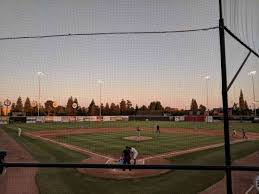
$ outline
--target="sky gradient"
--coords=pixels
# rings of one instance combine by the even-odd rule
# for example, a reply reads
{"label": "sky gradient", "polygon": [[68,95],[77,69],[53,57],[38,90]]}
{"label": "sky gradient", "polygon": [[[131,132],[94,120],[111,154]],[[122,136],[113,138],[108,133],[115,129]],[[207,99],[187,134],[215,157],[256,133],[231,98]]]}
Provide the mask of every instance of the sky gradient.
{"label": "sky gradient", "polygon": [[[97,81],[101,78],[104,82],[102,89],[102,101],[118,103],[122,98],[129,99],[135,104],[142,105],[154,100],[160,100],[164,106],[183,108],[190,106],[191,98],[197,99],[198,103],[206,105],[206,83],[205,76],[210,74],[209,87],[209,108],[221,106],[221,79],[218,29],[208,31],[187,33],[169,34],[88,36],[16,40],[0,41],[0,65],[1,69],[0,86],[0,102],[9,97],[14,102],[19,95],[24,98],[28,96],[33,100],[38,100],[38,83],[37,72],[42,70],[46,75],[42,77],[42,102],[48,99],[55,100],[64,105],[69,96],[77,97],[80,105],[87,106],[93,98],[99,104],[99,89]],[[180,30],[211,27],[218,25],[218,8],[217,1],[209,0],[192,1],[188,0],[149,0],[127,0],[123,1],[115,0],[90,0],[58,1],[27,0],[21,1],[15,0],[1,1],[0,14],[0,37],[40,35],[74,33],[141,31]],[[258,73],[255,77],[255,85],[257,100],[259,96],[259,60],[252,55],[229,93],[229,102],[233,103],[235,95],[237,101],[240,88],[244,90],[245,98],[250,105],[252,101],[251,79],[247,73],[255,69]],[[247,53],[248,52],[226,34],[228,81],[232,78]],[[252,28],[253,32],[237,34],[248,44],[257,51],[259,47],[259,25]],[[226,23],[235,31],[241,31],[231,22],[234,18],[226,14],[231,12],[225,11]],[[255,16],[253,21],[247,24],[251,26],[258,21],[258,17]],[[256,10],[252,10],[249,17],[256,15]],[[256,2],[251,0],[250,7],[254,6]],[[230,4],[225,3],[225,9],[229,9]]]}

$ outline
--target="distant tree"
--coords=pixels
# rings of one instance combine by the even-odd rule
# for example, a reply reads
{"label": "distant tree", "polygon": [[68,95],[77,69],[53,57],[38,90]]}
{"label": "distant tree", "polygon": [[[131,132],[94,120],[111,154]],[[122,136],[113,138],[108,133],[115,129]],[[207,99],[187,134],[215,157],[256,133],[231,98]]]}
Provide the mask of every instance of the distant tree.
{"label": "distant tree", "polygon": [[0,114],[2,117],[5,113],[4,114],[4,110],[1,106],[0,110]]}
{"label": "distant tree", "polygon": [[237,103],[234,103],[232,109],[232,114],[235,115],[239,115],[239,108]]}
{"label": "distant tree", "polygon": [[141,112],[142,110],[143,112],[148,110],[148,108],[144,105],[140,108]]}
{"label": "distant tree", "polygon": [[23,112],[23,107],[22,98],[19,96],[16,103],[15,112]]}
{"label": "distant tree", "polygon": [[163,106],[162,106],[160,101],[155,101],[151,102],[148,108],[149,110],[153,111],[157,110],[155,111],[159,110],[163,110]]}
{"label": "distant tree", "polygon": [[70,115],[74,115],[74,110],[72,106],[74,102],[73,99],[72,95],[68,100],[67,103],[66,108],[66,112],[68,116]]}
{"label": "distant tree", "polygon": [[138,105],[136,105],[135,108],[135,115],[138,113],[139,109]]}
{"label": "distant tree", "polygon": [[246,100],[245,99],[244,106],[245,108],[244,113],[245,115],[249,115],[250,114],[249,111],[250,113],[248,105]]}
{"label": "distant tree", "polygon": [[155,110],[156,108],[156,102],[154,101],[152,102],[151,102],[148,108],[150,110]]}
{"label": "distant tree", "polygon": [[135,111],[133,106],[132,105],[131,101],[129,100],[127,100],[126,105],[127,112],[126,110],[127,114],[127,115],[131,115],[134,114],[134,110]]}
{"label": "distant tree", "polygon": [[249,110],[247,103],[244,99],[243,91],[241,90],[240,89],[239,103],[239,107],[240,113],[245,115],[248,114]]}
{"label": "distant tree", "polygon": [[126,107],[129,111],[130,108],[132,108],[132,102],[129,100],[127,100],[126,103]]}
{"label": "distant tree", "polygon": [[103,109],[103,115],[110,115],[110,108],[108,103],[106,103],[105,107]]}
{"label": "distant tree", "polygon": [[67,115],[66,110],[66,108],[62,106],[59,106],[55,108],[55,114],[58,116],[66,116]]}
{"label": "distant tree", "polygon": [[200,114],[204,114],[206,111],[206,106],[205,106],[201,104],[199,107],[199,111],[202,113]]}
{"label": "distant tree", "polygon": [[88,108],[88,113],[90,116],[94,116],[98,115],[98,108],[95,104],[94,100],[92,98],[92,100]]}
{"label": "distant tree", "polygon": [[172,111],[171,107],[168,106],[164,108],[164,112],[167,113],[171,113]]}
{"label": "distant tree", "polygon": [[120,107],[121,106],[117,105],[115,107],[115,114],[113,115],[120,115]]}
{"label": "distant tree", "polygon": [[116,115],[120,115],[120,106],[119,105],[115,105],[115,103],[111,103],[110,108],[110,115],[113,115],[111,116]]}
{"label": "distant tree", "polygon": [[3,116],[4,114],[3,108],[3,104],[4,103],[0,102],[0,116]]}
{"label": "distant tree", "polygon": [[98,112],[99,114],[100,108],[101,108],[101,112],[102,116],[106,114],[103,113],[105,113],[104,108],[105,108],[103,104],[104,103],[101,103],[101,106],[102,107],[98,107],[99,111]]}
{"label": "distant tree", "polygon": [[82,107],[81,109],[82,115],[80,116],[86,116],[88,111],[89,110],[85,107]]}
{"label": "distant tree", "polygon": [[116,113],[116,107],[115,103],[112,102],[110,106],[110,115],[115,115]]}
{"label": "distant tree", "polygon": [[78,116],[83,116],[82,109],[80,106],[78,106],[75,112],[75,115]]}
{"label": "distant tree", "polygon": [[163,107],[160,101],[156,101],[156,105],[155,110],[163,110]]}
{"label": "distant tree", "polygon": [[32,114],[32,108],[31,103],[29,97],[27,97],[24,104],[24,111],[26,114],[26,116],[31,116]]}
{"label": "distant tree", "polygon": [[192,99],[191,104],[190,110],[193,111],[193,112],[195,115],[198,111],[198,105],[195,99]]}
{"label": "distant tree", "polygon": [[242,90],[240,90],[239,103],[239,107],[241,112],[242,112],[246,109],[245,104],[244,98]]}
{"label": "distant tree", "polygon": [[127,109],[126,102],[123,98],[120,103],[120,114],[123,115],[127,114]]}
{"label": "distant tree", "polygon": [[37,116],[38,112],[38,107],[36,106],[34,107],[32,107],[32,116]]}
{"label": "distant tree", "polygon": [[73,109],[73,115],[77,115],[78,113],[77,112],[79,108],[79,106],[78,99],[76,97],[73,102],[74,104],[75,102],[77,104],[77,108]]}
{"label": "distant tree", "polygon": [[16,111],[16,104],[14,103],[12,103],[10,111],[11,116],[12,114],[12,113]]}
{"label": "distant tree", "polygon": [[45,111],[46,115],[51,116],[53,116],[54,112],[53,101],[52,100],[48,100],[44,103],[45,107]]}

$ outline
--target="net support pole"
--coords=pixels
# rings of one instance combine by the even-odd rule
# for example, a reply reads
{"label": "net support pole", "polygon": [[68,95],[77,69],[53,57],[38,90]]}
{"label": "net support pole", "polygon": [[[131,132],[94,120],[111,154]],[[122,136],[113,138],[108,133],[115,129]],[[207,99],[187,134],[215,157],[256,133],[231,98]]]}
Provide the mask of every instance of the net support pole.
{"label": "net support pole", "polygon": [[[227,78],[226,65],[225,44],[225,39],[224,24],[224,20],[222,14],[222,0],[219,0],[219,17],[220,15],[219,22],[219,34],[220,46],[221,66],[222,86],[222,99],[223,103],[224,123],[224,137],[225,165],[227,166],[231,166],[230,142],[229,133],[229,128],[228,107],[228,99]],[[232,194],[232,184],[231,169],[226,169],[226,182],[227,194]]]}
{"label": "net support pole", "polygon": [[228,90],[229,90],[236,79],[242,69],[249,57],[251,53],[251,51],[249,51],[249,52],[244,60],[238,70],[233,78],[228,86]]}

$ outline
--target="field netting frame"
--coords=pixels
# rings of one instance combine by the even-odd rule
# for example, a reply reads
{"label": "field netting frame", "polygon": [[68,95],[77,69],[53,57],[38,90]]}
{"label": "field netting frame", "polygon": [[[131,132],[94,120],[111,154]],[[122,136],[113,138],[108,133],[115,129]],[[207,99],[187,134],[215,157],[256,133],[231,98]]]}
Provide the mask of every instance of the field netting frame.
{"label": "field netting frame", "polygon": [[[178,170],[184,170],[189,171],[193,170],[202,171],[225,171],[226,175],[226,185],[228,194],[232,194],[232,171],[259,171],[259,167],[255,166],[242,166],[232,165],[231,161],[230,144],[229,127],[228,104],[228,91],[231,87],[239,73],[242,69],[250,55],[253,54],[259,58],[259,54],[249,47],[225,26],[222,11],[222,0],[219,0],[219,26],[199,29],[184,30],[178,31],[163,31],[141,32],[122,32],[100,33],[65,34],[60,34],[37,36],[11,37],[6,37],[0,38],[0,41],[5,40],[27,39],[42,38],[60,37],[67,36],[87,36],[103,35],[132,34],[151,34],[157,33],[161,34],[166,33],[180,33],[185,32],[204,31],[214,29],[219,29],[220,50],[221,62],[221,72],[222,96],[224,119],[224,143],[225,165],[214,166],[212,165],[154,165],[147,164],[141,165],[102,164],[93,164],[71,163],[42,163],[6,162],[4,160],[5,156],[9,153],[4,152],[0,152],[0,175],[5,169],[17,167],[22,168],[31,168],[35,167],[40,168],[91,168],[118,169],[128,168],[135,169],[155,169],[159,170],[163,169]],[[226,32],[249,51],[249,52],[229,85],[227,81],[226,59],[225,42],[225,32]]]}

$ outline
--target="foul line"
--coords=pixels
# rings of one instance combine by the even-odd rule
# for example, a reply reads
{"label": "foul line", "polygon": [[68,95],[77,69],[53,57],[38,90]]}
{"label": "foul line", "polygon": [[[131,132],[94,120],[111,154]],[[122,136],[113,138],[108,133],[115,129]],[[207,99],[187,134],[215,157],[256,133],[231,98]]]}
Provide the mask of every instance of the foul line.
{"label": "foul line", "polygon": [[245,194],[249,194],[254,187],[254,185],[251,185],[249,189],[245,192]]}
{"label": "foul line", "polygon": [[108,156],[103,155],[92,152],[90,150],[84,149],[80,147],[73,145],[60,142],[56,141],[52,139],[47,138],[36,135],[33,135],[29,133],[25,132],[26,133],[22,133],[25,135],[33,138],[37,138],[43,140],[59,145],[74,151],[78,151],[78,152],[86,154],[92,156],[96,156],[105,158],[109,160],[114,159]]}
{"label": "foul line", "polygon": [[[144,158],[146,160],[148,160],[156,158],[167,158],[171,156],[177,156],[186,154],[195,152],[200,151],[202,151],[210,149],[224,146],[224,143],[217,143],[219,144],[214,144],[201,147],[199,147],[191,149],[184,150],[172,152],[167,153],[163,154],[160,154]],[[236,140],[236,141],[229,143],[232,144],[238,143],[248,141],[250,140]]]}

